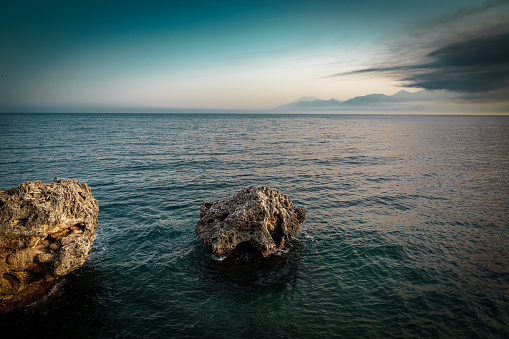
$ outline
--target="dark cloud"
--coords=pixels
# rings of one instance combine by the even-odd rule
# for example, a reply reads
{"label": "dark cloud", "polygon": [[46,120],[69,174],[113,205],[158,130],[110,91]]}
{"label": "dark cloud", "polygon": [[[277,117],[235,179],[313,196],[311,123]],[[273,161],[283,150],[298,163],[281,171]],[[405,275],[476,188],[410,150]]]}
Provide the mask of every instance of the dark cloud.
{"label": "dark cloud", "polygon": [[445,90],[461,94],[463,98],[478,100],[509,100],[509,22],[507,18],[509,14],[509,0],[492,0],[483,2],[477,6],[464,7],[451,14],[442,16],[426,22],[418,23],[412,27],[389,38],[380,49],[386,51],[373,60],[373,66],[346,73],[335,74],[330,77],[360,74],[374,74],[386,76],[402,81],[402,86],[420,88],[430,90]]}
{"label": "dark cloud", "polygon": [[406,87],[416,87],[431,90],[443,89],[457,92],[472,93],[484,93],[505,90],[509,89],[509,32],[492,36],[472,39],[460,42],[452,43],[428,53],[425,57],[426,62],[421,62],[410,65],[382,67],[377,67],[358,70],[352,72],[332,75],[337,76],[351,74],[384,73],[395,77],[404,82]]}
{"label": "dark cloud", "polygon": [[402,79],[408,86],[429,89],[445,89],[458,92],[477,93],[490,92],[509,87],[509,32],[503,34],[451,44],[431,52],[426,56],[434,61],[428,63],[415,65],[408,69],[415,72]]}

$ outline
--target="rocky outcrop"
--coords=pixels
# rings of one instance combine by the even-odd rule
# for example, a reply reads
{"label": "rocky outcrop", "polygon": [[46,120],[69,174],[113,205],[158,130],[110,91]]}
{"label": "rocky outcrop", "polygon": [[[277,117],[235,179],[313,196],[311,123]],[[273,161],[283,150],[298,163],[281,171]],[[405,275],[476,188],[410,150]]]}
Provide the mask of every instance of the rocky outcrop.
{"label": "rocky outcrop", "polygon": [[18,187],[0,191],[0,312],[31,302],[37,296],[43,294],[55,279],[68,273],[81,266],[90,253],[94,234],[98,226],[98,202],[92,195],[88,185],[75,179],[57,179],[50,184],[43,184],[39,181],[22,183]]}
{"label": "rocky outcrop", "polygon": [[244,188],[234,196],[212,202],[204,201],[200,208],[200,218],[197,224],[195,231],[209,248],[217,255],[227,255],[240,250],[253,250],[265,257],[280,249],[287,241],[294,237],[301,223],[305,220],[305,212],[302,208],[294,207],[292,201],[285,195],[274,189],[264,186],[260,187],[250,186]]}

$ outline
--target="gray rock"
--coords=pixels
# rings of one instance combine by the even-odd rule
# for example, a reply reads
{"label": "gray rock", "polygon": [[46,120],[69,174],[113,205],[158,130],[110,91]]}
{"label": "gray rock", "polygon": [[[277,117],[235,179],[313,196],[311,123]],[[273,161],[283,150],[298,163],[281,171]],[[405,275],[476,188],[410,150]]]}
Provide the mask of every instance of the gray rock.
{"label": "gray rock", "polygon": [[270,255],[282,247],[289,240],[294,237],[301,223],[305,220],[305,212],[302,208],[294,207],[292,201],[285,195],[274,189],[264,186],[260,187],[250,186],[244,188],[234,196],[212,202],[204,201],[200,208],[200,218],[194,231],[200,237],[213,253],[217,255],[227,255],[241,248],[254,250],[265,257]]}
{"label": "gray rock", "polygon": [[48,289],[49,283],[81,266],[90,253],[93,241],[93,236],[98,226],[98,202],[92,195],[90,187],[86,183],[73,179],[57,179],[50,184],[43,184],[39,181],[22,183],[18,187],[0,191],[0,312],[5,311],[32,301],[31,295],[41,295],[41,288]]}

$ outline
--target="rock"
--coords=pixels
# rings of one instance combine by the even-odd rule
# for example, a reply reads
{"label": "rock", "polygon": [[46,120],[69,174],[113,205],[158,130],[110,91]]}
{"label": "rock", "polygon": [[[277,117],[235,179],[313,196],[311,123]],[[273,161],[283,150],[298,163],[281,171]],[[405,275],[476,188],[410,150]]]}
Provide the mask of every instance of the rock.
{"label": "rock", "polygon": [[18,187],[0,191],[0,312],[4,312],[18,306],[22,306],[33,301],[35,297],[42,297],[54,280],[80,267],[88,256],[91,250],[94,234],[98,226],[98,202],[92,195],[88,185],[75,179],[57,179],[50,184],[43,184],[39,181],[22,183]]}
{"label": "rock", "polygon": [[38,253],[35,257],[35,262],[40,263],[51,263],[52,259],[52,257],[51,253]]}
{"label": "rock", "polygon": [[59,245],[55,243],[52,243],[47,247],[51,250],[57,250],[61,247]]}
{"label": "rock", "polygon": [[204,201],[200,208],[200,218],[196,225],[195,231],[215,255],[226,255],[245,250],[251,250],[266,257],[283,247],[286,242],[295,236],[301,222],[305,221],[305,212],[302,208],[294,207],[292,201],[285,195],[274,189],[264,186],[258,187],[250,186],[244,188],[234,196],[212,202]]}

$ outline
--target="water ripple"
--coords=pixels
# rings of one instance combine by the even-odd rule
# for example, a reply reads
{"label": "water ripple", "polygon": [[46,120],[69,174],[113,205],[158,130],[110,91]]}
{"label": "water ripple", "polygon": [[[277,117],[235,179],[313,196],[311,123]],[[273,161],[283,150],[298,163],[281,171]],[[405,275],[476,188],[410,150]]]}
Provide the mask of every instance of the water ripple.
{"label": "water ripple", "polygon": [[[216,337],[380,337],[484,337],[500,338],[509,336],[509,209],[509,177],[509,119],[505,117],[455,117],[311,115],[110,115],[104,114],[44,115],[0,115],[0,179],[2,188],[13,187],[24,181],[50,182],[55,177],[74,177],[87,182],[100,205],[99,222],[92,253],[83,267],[58,282],[53,293],[39,304],[0,317],[0,324],[5,331],[12,329],[22,337],[47,336],[58,337],[203,337],[204,333]],[[232,263],[213,257],[194,233],[201,201],[229,197],[248,184],[275,186],[293,199],[295,205],[305,208],[307,218],[288,248],[268,260]],[[56,318],[62,326],[54,326]]]}

